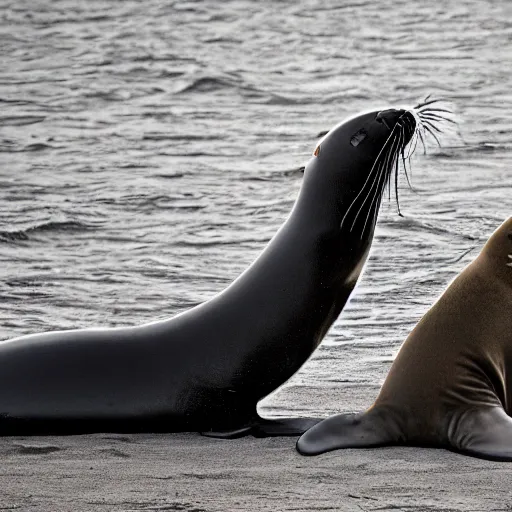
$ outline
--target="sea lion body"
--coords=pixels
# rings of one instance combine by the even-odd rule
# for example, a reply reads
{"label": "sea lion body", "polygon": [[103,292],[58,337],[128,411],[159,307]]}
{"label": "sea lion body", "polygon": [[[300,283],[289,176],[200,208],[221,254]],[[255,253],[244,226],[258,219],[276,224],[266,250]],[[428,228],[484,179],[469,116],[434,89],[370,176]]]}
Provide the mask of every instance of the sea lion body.
{"label": "sea lion body", "polygon": [[298,442],[299,451],[307,455],[346,447],[406,444],[443,447],[483,458],[512,461],[512,306],[512,218],[508,218],[493,234],[479,255],[450,285],[445,292],[414,328],[401,348],[374,404],[364,413],[357,415],[338,415],[323,421],[304,434]]}
{"label": "sea lion body", "polygon": [[[414,130],[414,119],[404,111],[389,111],[378,118],[377,111],[355,117],[337,126],[323,139],[306,167],[300,194],[288,219],[255,262],[224,291],[209,301],[170,319],[128,328],[69,330],[30,335],[0,343],[0,434],[21,433],[74,433],[94,431],[201,431],[222,437],[234,437],[252,432],[259,435],[283,435],[300,433],[317,421],[299,419],[274,422],[260,419],[256,412],[257,402],[280,386],[298,370],[318,345],[346,303],[362,270],[370,249],[379,206],[386,179],[383,162],[379,168],[374,166],[400,125],[402,133],[401,143],[406,145]],[[354,134],[359,134],[357,144],[352,141]]]}

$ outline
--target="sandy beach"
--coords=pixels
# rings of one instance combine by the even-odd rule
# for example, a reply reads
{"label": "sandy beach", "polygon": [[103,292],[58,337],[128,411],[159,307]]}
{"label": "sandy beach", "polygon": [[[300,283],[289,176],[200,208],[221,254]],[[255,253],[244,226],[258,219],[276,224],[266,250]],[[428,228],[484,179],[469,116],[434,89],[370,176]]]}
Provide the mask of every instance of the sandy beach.
{"label": "sandy beach", "polygon": [[[0,438],[0,510],[37,511],[175,511],[198,512],[244,511],[371,511],[375,510],[454,511],[512,511],[512,464],[486,461],[461,455],[444,450],[404,447],[336,451],[316,457],[303,457],[295,451],[295,438],[281,438],[222,440],[208,438],[192,433],[178,434],[101,434],[61,437],[23,437]],[[297,386],[285,388],[266,401],[277,408],[293,394],[295,407],[315,413],[323,407],[331,412],[347,410],[355,403],[359,409],[370,403],[377,389],[351,394]],[[261,409],[268,416],[268,406]]]}
{"label": "sandy beach", "polygon": [[2,467],[0,471],[0,510],[45,511],[173,511],[204,512],[209,511],[299,511],[328,510],[359,511],[382,510],[503,511],[512,509],[511,479],[512,465],[473,459],[442,450],[410,448],[389,448],[339,451],[312,458],[303,457],[294,451],[294,438],[241,439],[232,441],[214,440],[194,434],[150,435],[127,435],[97,434],[88,436],[27,438],[5,438],[0,440]]}

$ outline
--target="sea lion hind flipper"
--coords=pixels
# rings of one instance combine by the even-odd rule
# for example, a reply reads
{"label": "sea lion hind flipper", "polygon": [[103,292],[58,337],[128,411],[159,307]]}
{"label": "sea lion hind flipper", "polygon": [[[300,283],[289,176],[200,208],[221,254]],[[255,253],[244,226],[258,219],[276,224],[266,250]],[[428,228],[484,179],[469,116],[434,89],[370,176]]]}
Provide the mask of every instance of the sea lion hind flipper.
{"label": "sea lion hind flipper", "polygon": [[249,435],[251,435],[257,438],[285,436],[299,436],[322,420],[322,418],[300,418],[264,419],[258,417],[250,424],[236,428],[224,430],[200,432],[202,436],[224,439],[235,439]]}
{"label": "sea lion hind flipper", "polygon": [[347,448],[375,447],[393,444],[398,444],[398,436],[393,434],[392,423],[387,424],[385,416],[381,414],[375,414],[372,410],[358,414],[341,414],[329,417],[316,425],[299,438],[296,445],[297,451],[303,455],[315,455],[338,449]]}
{"label": "sea lion hind flipper", "polygon": [[450,433],[450,447],[453,451],[488,460],[512,462],[512,418],[499,406],[479,407],[465,411],[456,417],[455,426]]}
{"label": "sea lion hind flipper", "polygon": [[199,432],[202,436],[221,439],[237,439],[251,434],[253,429],[253,425],[247,425],[236,428],[224,430],[211,431],[207,431]]}
{"label": "sea lion hind flipper", "polygon": [[298,418],[266,419],[262,418],[255,424],[251,433],[255,437],[263,438],[261,437],[295,436],[299,436],[318,423],[322,421],[323,418]]}

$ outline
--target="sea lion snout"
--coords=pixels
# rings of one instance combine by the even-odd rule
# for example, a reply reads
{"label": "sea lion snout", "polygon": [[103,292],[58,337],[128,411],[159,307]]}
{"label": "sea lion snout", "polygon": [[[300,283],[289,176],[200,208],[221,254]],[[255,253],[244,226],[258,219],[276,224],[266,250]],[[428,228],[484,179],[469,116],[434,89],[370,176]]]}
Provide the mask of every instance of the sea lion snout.
{"label": "sea lion snout", "polygon": [[396,124],[403,114],[405,114],[405,110],[388,109],[388,110],[379,111],[375,119],[377,122],[382,123],[390,130],[392,130]]}

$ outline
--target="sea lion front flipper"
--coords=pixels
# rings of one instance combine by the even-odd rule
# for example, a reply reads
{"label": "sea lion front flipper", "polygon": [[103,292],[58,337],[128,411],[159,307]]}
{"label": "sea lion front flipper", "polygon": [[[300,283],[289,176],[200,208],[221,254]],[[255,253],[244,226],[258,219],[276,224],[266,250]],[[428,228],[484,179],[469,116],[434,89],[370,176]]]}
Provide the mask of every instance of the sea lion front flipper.
{"label": "sea lion front flipper", "polygon": [[452,450],[476,457],[490,460],[503,461],[512,461],[512,418],[499,406],[492,407],[482,407],[470,409],[454,417],[449,428],[449,439]]}
{"label": "sea lion front flipper", "polygon": [[358,414],[341,414],[329,417],[316,425],[299,438],[296,447],[299,453],[303,455],[315,455],[342,448],[375,447],[398,443],[399,437],[396,430],[396,425],[391,421],[387,422],[386,416],[373,410]]}

